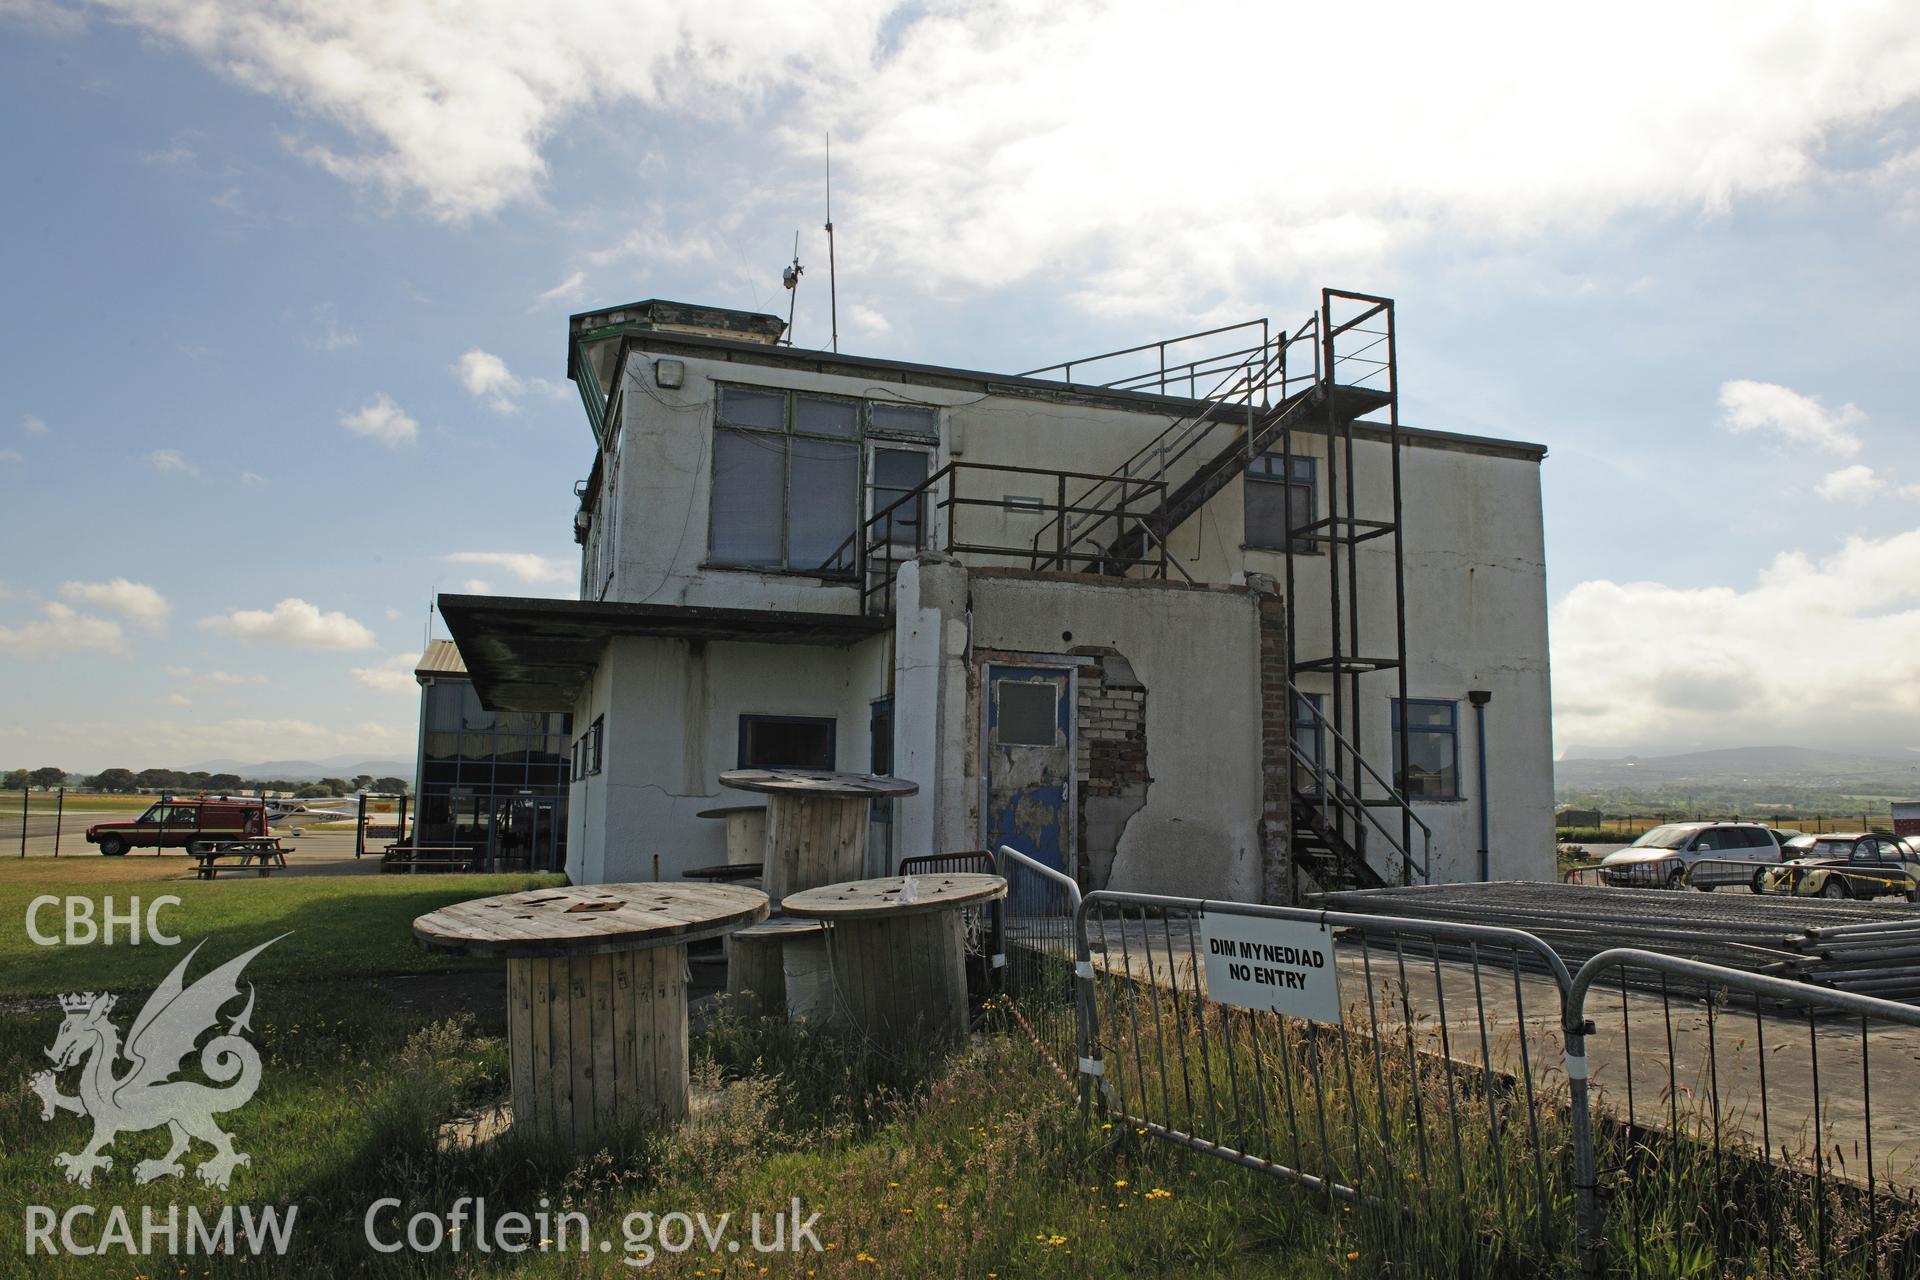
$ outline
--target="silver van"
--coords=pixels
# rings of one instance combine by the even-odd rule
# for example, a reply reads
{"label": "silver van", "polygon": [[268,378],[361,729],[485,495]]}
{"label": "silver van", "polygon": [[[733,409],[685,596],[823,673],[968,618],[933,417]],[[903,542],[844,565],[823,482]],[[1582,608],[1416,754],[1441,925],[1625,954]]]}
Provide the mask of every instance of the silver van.
{"label": "silver van", "polygon": [[1746,887],[1761,893],[1766,871],[1778,865],[1782,856],[1779,842],[1769,828],[1757,824],[1718,822],[1665,824],[1648,831],[1630,845],[1603,858],[1600,873],[1608,884],[1622,887],[1677,888],[1687,883],[1706,891],[1723,886]]}

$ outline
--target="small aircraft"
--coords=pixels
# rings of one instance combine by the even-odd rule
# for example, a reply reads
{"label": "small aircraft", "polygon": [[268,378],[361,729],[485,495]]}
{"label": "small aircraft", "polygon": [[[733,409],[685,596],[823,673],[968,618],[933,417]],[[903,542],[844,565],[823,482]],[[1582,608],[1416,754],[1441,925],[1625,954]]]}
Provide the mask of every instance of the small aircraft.
{"label": "small aircraft", "polygon": [[351,822],[357,819],[357,809],[331,809],[297,801],[269,801],[267,809],[267,821],[269,826],[296,829],[300,826],[324,822]]}

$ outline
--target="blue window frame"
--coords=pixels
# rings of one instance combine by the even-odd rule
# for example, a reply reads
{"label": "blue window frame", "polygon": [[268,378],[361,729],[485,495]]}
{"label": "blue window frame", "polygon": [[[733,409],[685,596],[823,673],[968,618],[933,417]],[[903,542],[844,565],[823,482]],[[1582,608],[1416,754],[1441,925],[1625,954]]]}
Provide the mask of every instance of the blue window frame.
{"label": "blue window frame", "polygon": [[[1292,457],[1290,475],[1284,454],[1264,452],[1246,467],[1243,502],[1244,524],[1243,542],[1249,548],[1284,550],[1289,529],[1307,526],[1316,518],[1316,460],[1310,457]],[[1318,553],[1319,541],[1304,537],[1296,549],[1303,553]]]}
{"label": "blue window frame", "polygon": [[[1458,702],[1441,699],[1408,699],[1405,704],[1393,699],[1391,722],[1395,785],[1410,798],[1459,799]],[[1401,760],[1401,724],[1405,718],[1408,760]]]}
{"label": "blue window frame", "polygon": [[831,770],[836,767],[836,720],[831,717],[750,714],[739,717],[738,768],[787,768]]}
{"label": "blue window frame", "polygon": [[[1325,736],[1322,718],[1314,713],[1323,711],[1325,694],[1302,693],[1295,696],[1291,729],[1293,742],[1312,765],[1325,765]],[[1319,783],[1312,768],[1296,757],[1294,764],[1294,790],[1310,794],[1317,792]]]}

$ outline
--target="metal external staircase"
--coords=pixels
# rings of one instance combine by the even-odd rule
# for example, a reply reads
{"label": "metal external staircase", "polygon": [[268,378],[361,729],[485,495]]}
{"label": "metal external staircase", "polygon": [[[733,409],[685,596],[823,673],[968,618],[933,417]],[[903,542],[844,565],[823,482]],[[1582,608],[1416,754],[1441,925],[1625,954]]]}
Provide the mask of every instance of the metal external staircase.
{"label": "metal external staircase", "polygon": [[[1179,403],[1180,416],[1110,472],[1092,475],[953,461],[856,530],[822,568],[858,574],[868,607],[890,608],[902,525],[912,519],[911,545],[919,545],[929,504],[946,512],[946,550],[1003,564],[1012,547],[968,540],[958,531],[968,509],[1001,506],[1001,498],[963,494],[963,477],[977,470],[1047,476],[1058,490],[1038,511],[1049,515],[1018,554],[1031,570],[1164,578],[1170,570],[1194,580],[1168,549],[1168,538],[1262,455],[1276,456],[1290,484],[1296,459],[1312,459],[1318,508],[1306,524],[1290,528],[1284,549],[1287,689],[1299,708],[1292,752],[1288,839],[1297,897],[1312,890],[1425,882],[1433,869],[1431,832],[1412,807],[1400,782],[1370,760],[1363,747],[1409,759],[1404,716],[1394,744],[1358,710],[1407,697],[1401,445],[1392,300],[1325,288],[1318,310],[1295,329],[1277,331],[1263,318],[1034,370],[1020,376],[1104,391],[1132,391]],[[1385,599],[1392,603],[1393,626],[1377,639],[1361,626]],[[1199,343],[1206,353],[1182,360]]]}
{"label": "metal external staircase", "polygon": [[[1321,507],[1306,524],[1291,528],[1285,551],[1288,690],[1299,709],[1292,751],[1288,841],[1297,891],[1427,881],[1432,869],[1432,835],[1399,785],[1364,752],[1361,707],[1381,704],[1362,695],[1388,682],[1402,706],[1407,698],[1401,454],[1393,303],[1390,299],[1328,289],[1318,310],[1297,328],[1276,334],[1264,319],[1035,371],[1026,376],[1073,376],[1103,362],[1155,353],[1156,368],[1098,384],[1105,388],[1187,395],[1198,403],[1104,478],[1069,501],[1034,536],[1033,567],[1061,571],[1136,574],[1156,562],[1186,572],[1165,550],[1169,537],[1262,454],[1277,453],[1289,478],[1296,456],[1315,459]],[[1168,350],[1193,340],[1249,333],[1258,326],[1260,343],[1168,365]],[[1370,510],[1362,495],[1380,487],[1355,481],[1368,443],[1385,443],[1388,501]],[[1394,624],[1380,639],[1362,634],[1363,606],[1391,598]],[[1364,736],[1404,761],[1409,755],[1403,716],[1398,745],[1381,742],[1378,732]],[[1164,496],[1143,514],[1137,492],[1151,484]],[[1361,427],[1356,451],[1356,421],[1384,412],[1385,421]],[[1307,603],[1324,592],[1324,611]]]}

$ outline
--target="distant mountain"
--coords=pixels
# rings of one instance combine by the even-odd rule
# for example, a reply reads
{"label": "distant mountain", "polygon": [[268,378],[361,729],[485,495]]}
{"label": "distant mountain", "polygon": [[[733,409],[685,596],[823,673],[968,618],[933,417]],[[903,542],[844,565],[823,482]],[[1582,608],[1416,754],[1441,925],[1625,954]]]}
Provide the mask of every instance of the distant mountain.
{"label": "distant mountain", "polygon": [[394,776],[412,781],[415,765],[413,760],[369,760],[351,756],[338,756],[319,760],[287,760],[250,763],[228,759],[209,761],[190,766],[187,771],[202,771],[210,773],[233,773],[245,779],[308,781],[328,777],[351,778],[363,774],[379,777]]}
{"label": "distant mountain", "polygon": [[1920,754],[1850,753],[1791,746],[1755,746],[1656,756],[1625,756],[1618,758],[1563,758],[1555,764],[1555,791],[1560,802],[1617,809],[1633,807],[1746,810],[1762,808],[1804,812],[1857,812],[1865,801],[1887,798],[1920,799]]}

